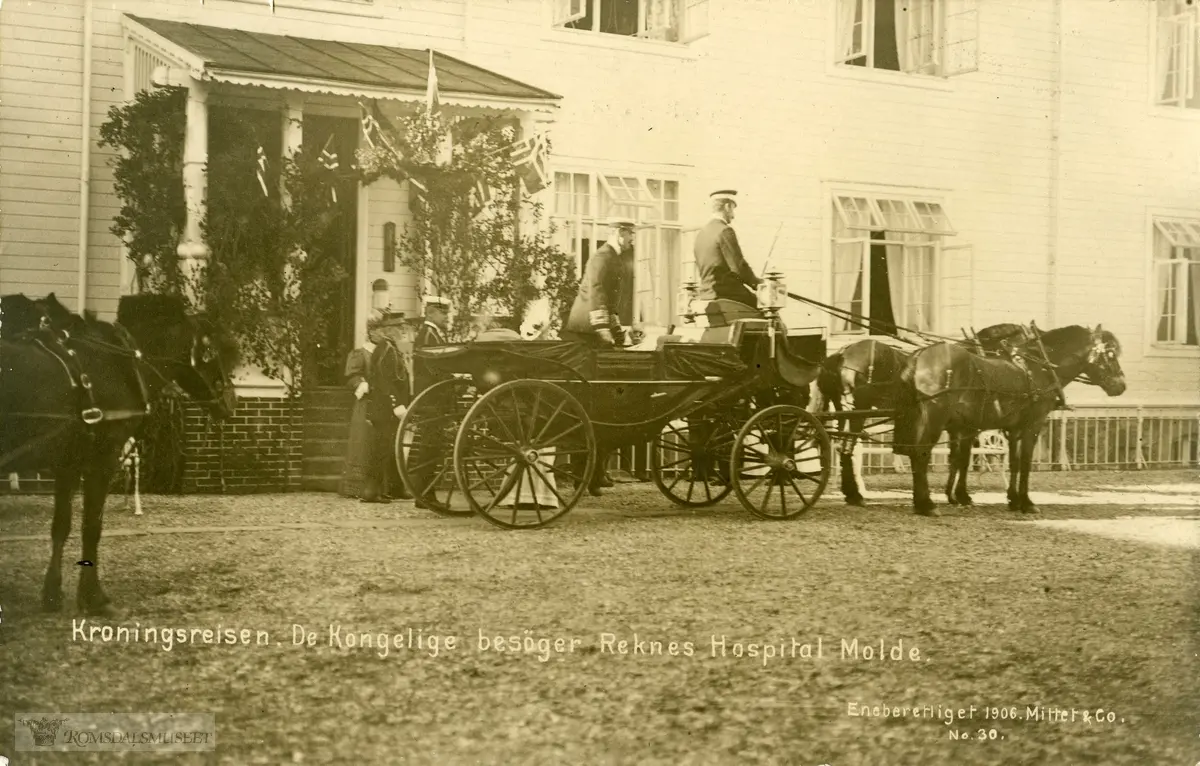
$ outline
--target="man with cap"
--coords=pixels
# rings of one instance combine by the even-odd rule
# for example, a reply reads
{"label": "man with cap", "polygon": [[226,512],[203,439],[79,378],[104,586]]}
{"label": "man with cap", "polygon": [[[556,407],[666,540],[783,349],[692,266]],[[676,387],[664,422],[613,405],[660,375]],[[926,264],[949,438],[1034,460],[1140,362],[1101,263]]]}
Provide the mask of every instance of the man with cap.
{"label": "man with cap", "polygon": [[424,320],[414,339],[414,348],[447,344],[446,334],[449,324],[449,314],[451,306],[450,300],[436,296],[427,296],[423,298],[424,310]]}
{"label": "man with cap", "polygon": [[[588,343],[601,347],[624,347],[625,337],[618,313],[621,299],[624,292],[633,288],[625,283],[633,278],[622,260],[622,254],[632,247],[636,222],[627,218],[616,218],[609,221],[610,236],[607,242],[590,255],[581,279],[578,292],[565,326],[560,335],[562,339]],[[597,451],[597,465],[588,489],[592,495],[600,495],[601,487],[611,487],[613,483],[606,470],[608,451],[601,449]]]}
{"label": "man with cap", "polygon": [[735,232],[730,225],[735,216],[737,191],[731,190],[721,190],[710,194],[712,218],[697,234],[694,247],[694,259],[699,281],[698,297],[702,300],[726,299],[757,307],[757,298],[752,290],[762,281],[756,276],[744,258]]}
{"label": "man with cap", "polygon": [[408,494],[399,475],[395,461],[393,441],[400,419],[404,415],[411,400],[410,386],[407,371],[399,348],[395,339],[395,330],[403,325],[403,314],[384,313],[373,324],[375,346],[370,356],[367,395],[367,418],[372,427],[371,441],[366,469],[366,485],[363,502],[386,503],[393,497],[407,498]]}
{"label": "man with cap", "polygon": [[632,246],[636,223],[629,219],[613,219],[609,222],[610,236],[607,242],[590,255],[580,282],[578,292],[561,336],[565,340],[585,342],[600,346],[624,346],[625,337],[618,315],[619,305],[627,276],[621,260],[621,253]]}

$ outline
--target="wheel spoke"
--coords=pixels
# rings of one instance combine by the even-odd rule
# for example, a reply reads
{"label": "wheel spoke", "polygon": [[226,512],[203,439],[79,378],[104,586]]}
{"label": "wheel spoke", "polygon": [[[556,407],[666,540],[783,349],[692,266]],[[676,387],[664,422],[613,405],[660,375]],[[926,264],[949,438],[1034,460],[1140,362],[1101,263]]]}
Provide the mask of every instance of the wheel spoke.
{"label": "wheel spoke", "polygon": [[530,417],[528,430],[525,435],[532,435],[536,426],[542,397],[542,388],[538,386],[536,393]]}
{"label": "wheel spoke", "polygon": [[806,506],[810,503],[806,498],[804,494],[796,483],[794,478],[789,475],[788,480],[791,485],[793,489],[799,497],[802,503]]}
{"label": "wheel spoke", "polygon": [[748,496],[752,494],[771,476],[770,471],[760,476],[756,482],[751,487],[744,492]]}
{"label": "wheel spoke", "polygon": [[773,489],[775,485],[773,482],[767,484],[767,489],[764,497],[763,504],[759,508],[764,514],[768,513],[766,509]]}
{"label": "wheel spoke", "polygon": [[551,481],[549,477],[540,470],[536,463],[532,467],[540,479],[556,498],[559,503],[561,508],[566,508],[569,504],[559,492],[555,484]]}
{"label": "wheel spoke", "polygon": [[577,420],[575,424],[564,431],[557,433],[553,440],[542,443],[541,441],[535,442],[535,446],[541,448],[553,446],[561,441],[569,434],[584,427],[583,421]]}
{"label": "wheel spoke", "polygon": [[520,440],[515,436],[496,410],[492,402],[488,401],[487,405],[492,414],[499,425],[505,432],[508,436],[511,442],[519,444]]}
{"label": "wheel spoke", "polygon": [[[491,489],[490,480],[499,474],[503,474],[506,470],[506,466],[495,470],[475,483],[469,485],[465,490],[469,492],[477,488],[483,484],[487,484],[489,490]],[[481,476],[483,475],[483,471],[477,469],[477,473]]]}
{"label": "wheel spoke", "polygon": [[541,429],[531,440],[532,443],[539,444],[546,431],[567,405],[566,400],[562,400],[557,406],[553,412],[544,424]]}
{"label": "wheel spoke", "polygon": [[551,471],[556,475],[560,475],[567,479],[575,479],[574,475],[570,472],[551,463],[547,463],[544,459],[539,458],[537,464]]}
{"label": "wheel spoke", "polygon": [[520,442],[524,444],[526,436],[523,419],[521,413],[521,406],[517,394],[517,389],[509,389],[513,403],[514,411],[514,423],[517,430]]}

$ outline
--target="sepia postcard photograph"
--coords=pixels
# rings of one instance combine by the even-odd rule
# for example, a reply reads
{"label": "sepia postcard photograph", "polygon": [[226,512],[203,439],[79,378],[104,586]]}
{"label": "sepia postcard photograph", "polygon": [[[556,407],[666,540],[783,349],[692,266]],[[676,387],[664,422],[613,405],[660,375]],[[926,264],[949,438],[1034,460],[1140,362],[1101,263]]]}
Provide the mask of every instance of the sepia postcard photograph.
{"label": "sepia postcard photograph", "polygon": [[0,0],[0,766],[99,764],[515,766],[1200,766],[1200,0]]}

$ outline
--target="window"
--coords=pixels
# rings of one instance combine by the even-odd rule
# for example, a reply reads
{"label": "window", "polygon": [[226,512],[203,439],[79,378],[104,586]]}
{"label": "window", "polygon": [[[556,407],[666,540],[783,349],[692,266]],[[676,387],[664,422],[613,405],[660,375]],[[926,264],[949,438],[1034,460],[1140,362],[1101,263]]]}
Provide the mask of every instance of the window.
{"label": "window", "polygon": [[843,65],[945,77],[978,71],[978,0],[837,0],[837,35],[836,62]]}
{"label": "window", "polygon": [[855,194],[837,194],[833,200],[834,229],[832,247],[832,304],[853,316],[833,318],[832,332],[896,335],[899,327],[926,332],[956,333],[970,326],[971,286],[971,250],[969,245],[946,245],[943,240],[956,234],[942,205],[936,201]]}
{"label": "window", "polygon": [[581,275],[591,253],[605,242],[609,236],[607,220],[616,216],[628,216],[642,224],[635,237],[633,264],[634,288],[618,311],[623,324],[650,324],[666,326],[673,322],[675,290],[680,281],[681,243],[679,181],[634,175],[581,172],[556,172],[554,180],[554,203],[552,219],[556,227],[557,244],[566,252],[574,255]]}
{"label": "window", "polygon": [[1196,92],[1196,81],[1198,73],[1197,58],[1200,53],[1197,36],[1197,8],[1192,0],[1157,0],[1156,100],[1159,105],[1192,108],[1200,107],[1200,101]]}
{"label": "window", "polygon": [[1155,312],[1155,343],[1162,345],[1200,347],[1200,220],[1156,218],[1154,222],[1154,276],[1155,292],[1152,308]]}
{"label": "window", "polygon": [[708,12],[709,0],[549,0],[552,4],[552,19],[554,27],[599,33],[686,43],[708,35]]}

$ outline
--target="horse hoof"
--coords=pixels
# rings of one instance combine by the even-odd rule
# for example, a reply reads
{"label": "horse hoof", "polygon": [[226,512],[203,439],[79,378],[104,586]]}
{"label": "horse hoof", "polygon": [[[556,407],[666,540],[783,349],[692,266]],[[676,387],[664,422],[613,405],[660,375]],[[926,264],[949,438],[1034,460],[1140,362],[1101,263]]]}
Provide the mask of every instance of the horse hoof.
{"label": "horse hoof", "polygon": [[959,505],[961,503],[957,499],[953,497],[948,495],[947,500],[948,505],[955,506]]}
{"label": "horse hoof", "polygon": [[914,510],[917,515],[928,517],[940,517],[941,515],[934,505],[926,508],[918,508]]}
{"label": "horse hoof", "polygon": [[1041,513],[1035,504],[1030,503],[1020,508],[1020,512],[1027,514],[1036,514]]}
{"label": "horse hoof", "polygon": [[958,498],[957,503],[958,505],[966,507],[970,507],[974,506],[973,499],[969,496],[964,496],[966,497]]}
{"label": "horse hoof", "polygon": [[845,503],[850,506],[859,507],[865,507],[866,505],[865,499],[861,497],[845,497]]}

